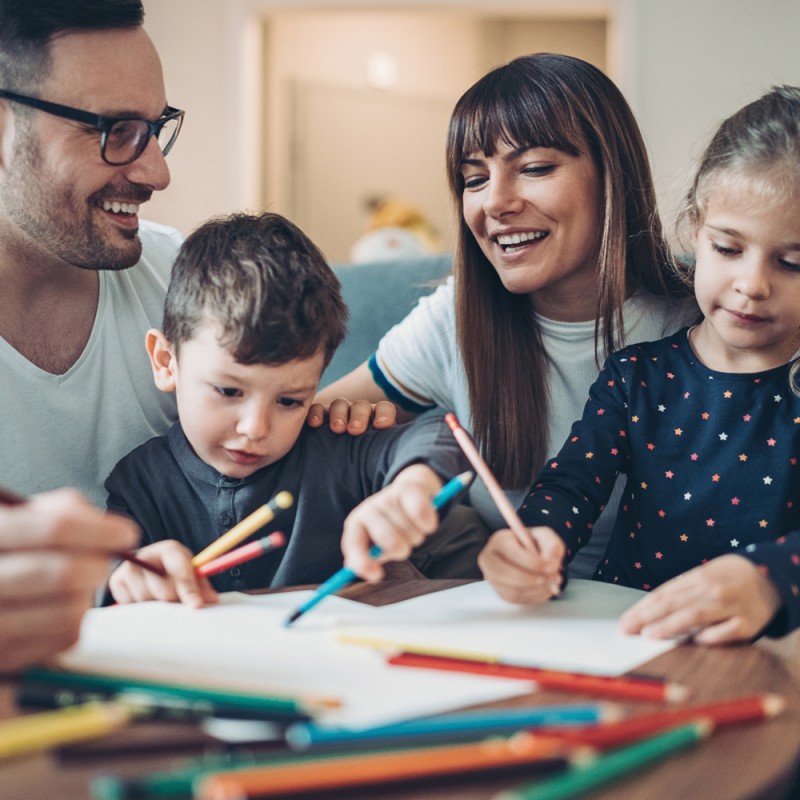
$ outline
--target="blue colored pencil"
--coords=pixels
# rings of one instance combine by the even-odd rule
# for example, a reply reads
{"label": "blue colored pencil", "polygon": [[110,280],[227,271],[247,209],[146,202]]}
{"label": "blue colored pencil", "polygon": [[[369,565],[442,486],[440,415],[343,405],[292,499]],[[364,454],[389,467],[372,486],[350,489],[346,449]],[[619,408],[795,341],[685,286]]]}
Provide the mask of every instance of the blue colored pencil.
{"label": "blue colored pencil", "polygon": [[286,733],[287,742],[293,749],[305,749],[314,746],[357,743],[363,740],[391,742],[408,738],[418,742],[470,740],[546,726],[572,724],[592,724],[617,718],[618,712],[615,707],[600,703],[548,705],[491,709],[410,720],[372,728],[354,730],[321,726],[312,722],[295,723],[289,726]]}
{"label": "blue colored pencil", "polygon": [[[338,591],[356,580],[358,576],[353,570],[347,567],[343,567],[318,587],[314,595],[291,614],[284,623],[284,627],[289,627],[299,618],[329,595]],[[438,511],[470,485],[474,477],[474,472],[468,471],[458,475],[446,483],[434,497],[432,503]],[[370,558],[378,558],[383,551],[377,545],[373,545],[370,550]]]}

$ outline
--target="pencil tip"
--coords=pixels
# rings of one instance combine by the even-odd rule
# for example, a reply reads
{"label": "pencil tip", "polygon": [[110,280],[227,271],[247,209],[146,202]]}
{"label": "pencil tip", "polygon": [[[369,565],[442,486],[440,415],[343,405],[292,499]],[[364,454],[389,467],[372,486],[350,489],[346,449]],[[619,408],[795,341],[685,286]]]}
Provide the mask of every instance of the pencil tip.
{"label": "pencil tip", "polygon": [[283,623],[283,627],[288,628],[302,615],[301,611],[297,610],[290,615]]}

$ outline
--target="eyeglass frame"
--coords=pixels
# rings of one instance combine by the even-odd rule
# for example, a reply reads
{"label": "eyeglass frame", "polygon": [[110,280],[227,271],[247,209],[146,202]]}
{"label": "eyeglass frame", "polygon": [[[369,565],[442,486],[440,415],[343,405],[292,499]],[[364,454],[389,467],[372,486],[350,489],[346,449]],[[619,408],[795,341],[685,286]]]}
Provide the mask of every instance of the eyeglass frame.
{"label": "eyeglass frame", "polygon": [[[178,125],[171,139],[161,151],[164,156],[168,154],[177,139],[182,126],[185,111],[167,105],[165,113],[155,121],[139,117],[98,115],[84,110],[0,89],[0,97],[24,105],[29,106],[53,115],[85,124],[96,129],[101,133],[100,147],[102,160],[111,166],[124,166],[134,162],[142,155],[152,137],[157,138],[166,123],[174,119],[178,119]],[[109,133],[114,124],[130,121],[143,122],[148,126],[149,132],[139,152],[127,161],[111,162],[106,156],[106,147]]]}

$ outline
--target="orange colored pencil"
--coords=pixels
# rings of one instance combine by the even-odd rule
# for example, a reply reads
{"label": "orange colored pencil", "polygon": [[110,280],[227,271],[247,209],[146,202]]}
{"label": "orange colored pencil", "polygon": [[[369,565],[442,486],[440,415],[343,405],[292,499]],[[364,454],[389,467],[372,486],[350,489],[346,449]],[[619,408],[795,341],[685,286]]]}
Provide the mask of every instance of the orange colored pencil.
{"label": "orange colored pencil", "polygon": [[590,752],[589,748],[577,747],[560,739],[549,739],[538,734],[522,733],[507,739],[489,739],[479,742],[335,756],[327,755],[322,758],[300,762],[293,760],[289,762],[217,773],[201,779],[195,789],[195,797],[201,800],[242,800],[251,797],[266,797],[289,792],[295,793],[400,780],[404,780],[539,763],[562,762],[580,753]]}
{"label": "orange colored pencil", "polygon": [[565,672],[507,664],[500,662],[475,660],[409,652],[404,652],[388,657],[387,662],[392,665],[433,669],[523,680],[535,682],[540,688],[583,693],[614,698],[655,702],[683,700],[688,694],[686,687],[658,679],[623,676],[602,676],[583,673]]}
{"label": "orange colored pencil", "polygon": [[699,719],[704,719],[710,722],[714,729],[728,725],[759,721],[777,716],[785,707],[785,699],[773,693],[740,697],[730,700],[679,708],[669,709],[648,714],[600,724],[577,726],[549,727],[542,733],[549,737],[557,737],[569,742],[585,744],[603,750],[626,745],[674,726]]}

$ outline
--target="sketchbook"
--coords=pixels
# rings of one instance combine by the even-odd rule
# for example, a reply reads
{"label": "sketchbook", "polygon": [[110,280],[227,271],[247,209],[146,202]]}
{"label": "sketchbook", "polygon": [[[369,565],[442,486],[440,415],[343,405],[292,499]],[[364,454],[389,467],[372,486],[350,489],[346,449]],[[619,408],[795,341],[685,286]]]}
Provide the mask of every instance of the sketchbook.
{"label": "sketchbook", "polygon": [[218,605],[196,610],[176,603],[151,602],[92,609],[84,618],[78,643],[58,658],[58,666],[76,671],[302,698],[322,697],[340,700],[340,706],[319,711],[318,723],[357,728],[376,726],[503,699],[530,692],[532,686],[525,682],[389,666],[383,651],[343,642],[343,634],[420,644],[432,643],[474,653],[500,652],[524,663],[542,663],[537,658],[547,656],[547,666],[612,674],[626,671],[664,651],[670,644],[614,634],[615,618],[642,593],[588,581],[573,581],[561,599],[532,609],[512,606],[499,599],[483,581],[378,608],[332,595],[289,629],[282,625],[287,616],[313,594],[305,591],[259,595],[223,594]]}

